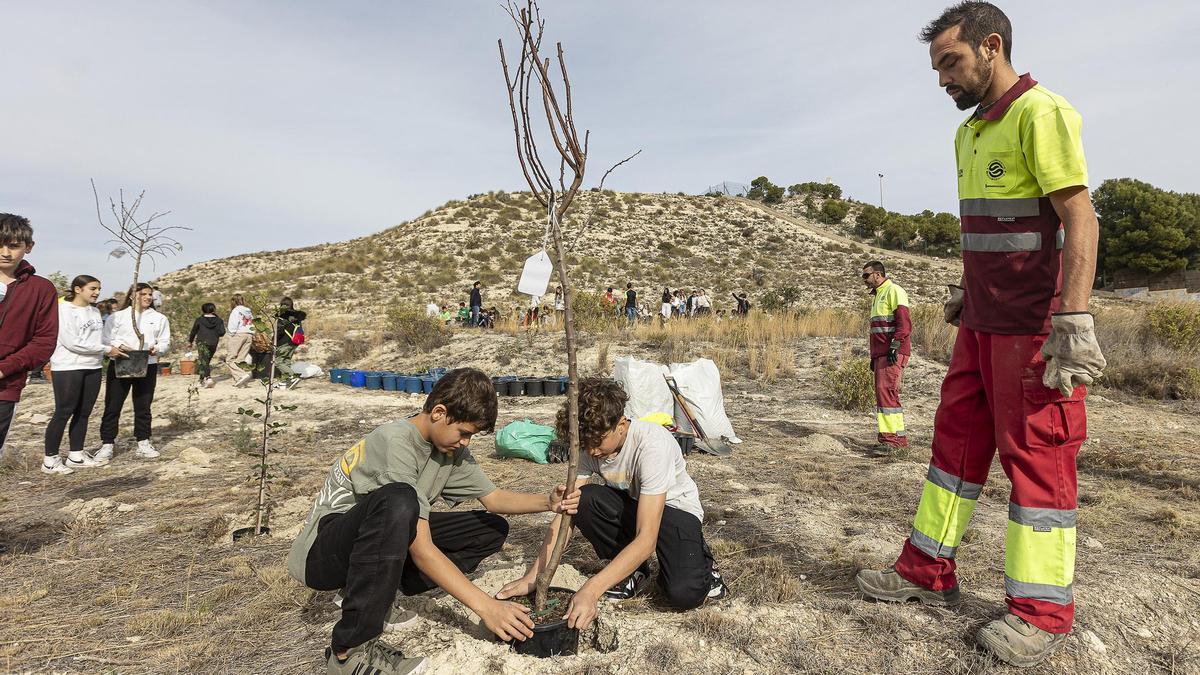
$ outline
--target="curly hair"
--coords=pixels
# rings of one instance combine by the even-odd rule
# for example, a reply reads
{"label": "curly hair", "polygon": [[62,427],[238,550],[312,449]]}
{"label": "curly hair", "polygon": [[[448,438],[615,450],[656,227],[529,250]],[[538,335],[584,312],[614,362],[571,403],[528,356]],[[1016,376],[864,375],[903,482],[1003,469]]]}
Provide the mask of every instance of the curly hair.
{"label": "curly hair", "polygon": [[[579,415],[580,449],[585,452],[599,446],[604,435],[617,426],[623,415],[628,396],[624,389],[615,380],[604,378],[583,378],[579,384]],[[565,402],[556,415],[556,431],[559,438],[564,440],[569,437],[569,424],[567,406]]]}

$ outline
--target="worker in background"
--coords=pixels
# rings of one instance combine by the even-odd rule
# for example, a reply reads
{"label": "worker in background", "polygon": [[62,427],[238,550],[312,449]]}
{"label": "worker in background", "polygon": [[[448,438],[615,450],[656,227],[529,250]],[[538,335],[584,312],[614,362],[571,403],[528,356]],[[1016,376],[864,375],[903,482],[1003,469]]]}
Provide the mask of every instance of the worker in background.
{"label": "worker in background", "polygon": [[883,262],[871,261],[862,269],[862,280],[873,296],[869,317],[869,348],[876,395],[877,443],[873,450],[876,455],[890,455],[898,448],[907,446],[903,409],[899,398],[902,374],[911,353],[910,342],[911,322],[906,291],[887,277]]}

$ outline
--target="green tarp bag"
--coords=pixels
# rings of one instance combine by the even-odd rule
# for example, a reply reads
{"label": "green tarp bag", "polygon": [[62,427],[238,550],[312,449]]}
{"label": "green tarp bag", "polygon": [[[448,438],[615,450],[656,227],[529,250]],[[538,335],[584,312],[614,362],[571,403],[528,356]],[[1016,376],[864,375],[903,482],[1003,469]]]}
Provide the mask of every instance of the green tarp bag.
{"label": "green tarp bag", "polygon": [[504,457],[519,458],[532,461],[539,464],[548,464],[548,446],[556,437],[555,430],[551,427],[538,424],[527,419],[512,422],[501,429],[497,434],[495,443],[498,456]]}

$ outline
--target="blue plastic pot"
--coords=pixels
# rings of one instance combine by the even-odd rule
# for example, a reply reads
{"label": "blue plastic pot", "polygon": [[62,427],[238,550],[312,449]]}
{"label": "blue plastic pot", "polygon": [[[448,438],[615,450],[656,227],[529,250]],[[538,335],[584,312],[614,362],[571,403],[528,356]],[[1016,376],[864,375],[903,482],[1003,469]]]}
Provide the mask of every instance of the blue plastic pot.
{"label": "blue plastic pot", "polygon": [[419,376],[404,376],[404,391],[408,393],[421,393],[422,389],[422,384]]}
{"label": "blue plastic pot", "polygon": [[382,389],[382,374],[375,372],[367,373],[365,379],[365,388],[369,390],[378,390]]}
{"label": "blue plastic pot", "polygon": [[398,391],[398,377],[397,373],[387,372],[382,375],[382,388],[386,391]]}
{"label": "blue plastic pot", "polygon": [[434,383],[434,376],[426,375],[420,378],[421,390],[426,394],[430,394],[432,391]]}
{"label": "blue plastic pot", "polygon": [[332,383],[338,383],[339,379],[339,369],[330,369],[329,374],[329,381]]}
{"label": "blue plastic pot", "polygon": [[367,373],[365,371],[357,370],[351,370],[349,373],[349,383],[351,387],[361,388],[366,386]]}
{"label": "blue plastic pot", "polygon": [[565,376],[558,378],[560,386],[559,387],[559,395],[565,395],[569,388],[569,377]]}

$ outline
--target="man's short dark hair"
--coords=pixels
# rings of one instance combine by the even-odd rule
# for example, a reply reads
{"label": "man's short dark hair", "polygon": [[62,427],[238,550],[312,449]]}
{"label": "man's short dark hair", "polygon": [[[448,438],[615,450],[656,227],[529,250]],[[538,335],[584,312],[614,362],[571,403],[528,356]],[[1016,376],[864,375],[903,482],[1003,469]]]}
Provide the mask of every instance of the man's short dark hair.
{"label": "man's short dark hair", "polygon": [[6,213],[0,213],[0,245],[15,244],[22,244],[28,247],[33,244],[33,231],[28,219],[18,215]]}
{"label": "man's short dark hair", "polygon": [[202,314],[216,314],[216,308],[215,303],[207,302],[202,305],[201,310]]}
{"label": "man's short dark hair", "polygon": [[[580,449],[585,452],[599,446],[604,435],[616,427],[623,415],[628,396],[624,389],[615,380],[604,378],[583,378],[579,384],[579,413]],[[569,419],[565,402],[556,415],[556,432],[559,439],[565,442],[569,439]]]}
{"label": "man's short dark hair", "polygon": [[885,267],[883,263],[879,261],[872,261],[864,265],[863,269],[873,271],[886,276],[886,272]]}
{"label": "man's short dark hair", "polygon": [[626,289],[632,289],[632,282],[628,282],[626,287],[628,288]]}
{"label": "man's short dark hair", "polygon": [[473,283],[473,287],[479,286],[481,282],[480,281],[476,281]]}
{"label": "man's short dark hair", "polygon": [[497,414],[497,397],[494,385],[489,377],[480,370],[472,368],[459,368],[448,372],[435,383],[422,408],[422,412],[429,413],[439,404],[445,406],[450,421],[472,424],[481,432],[489,432],[494,430]]}
{"label": "man's short dark hair", "polygon": [[928,44],[945,31],[956,26],[960,27],[959,40],[974,48],[978,47],[988,35],[995,33],[1001,37],[1006,61],[1012,63],[1011,52],[1012,32],[1010,19],[992,3],[968,0],[946,8],[940,16],[926,25],[919,35],[921,42]]}

